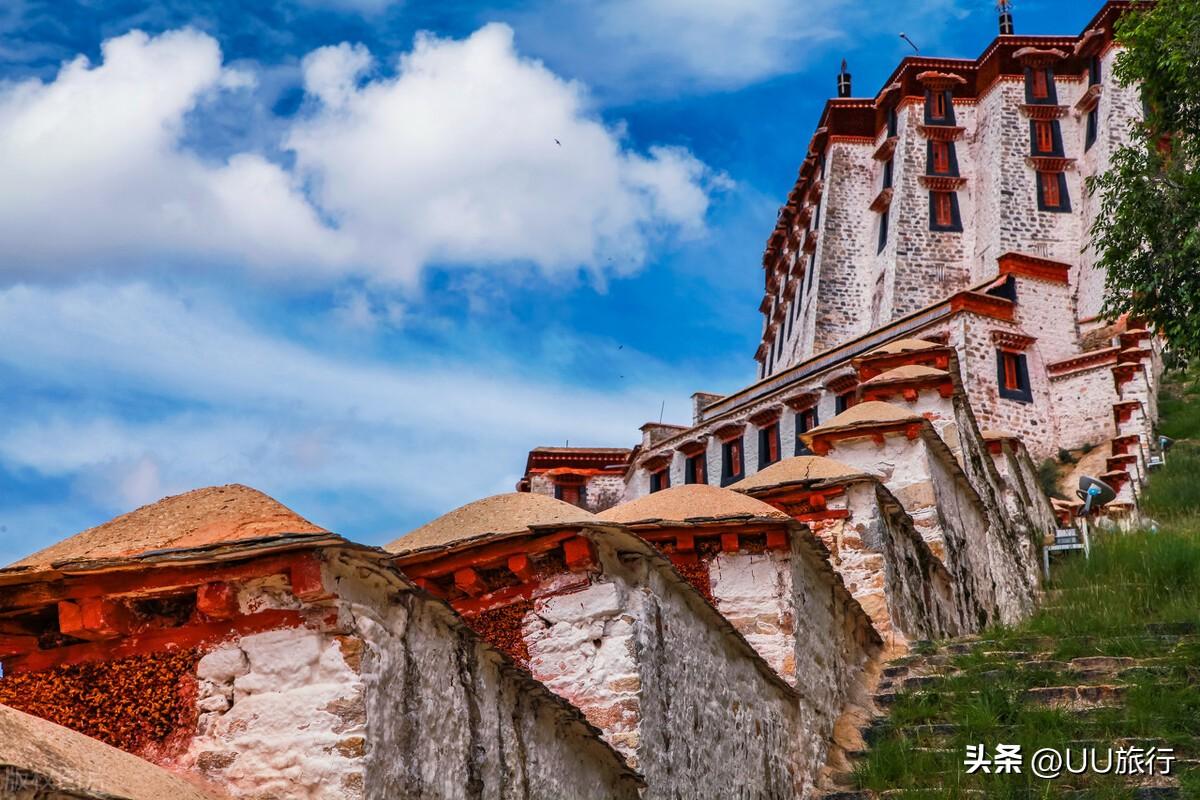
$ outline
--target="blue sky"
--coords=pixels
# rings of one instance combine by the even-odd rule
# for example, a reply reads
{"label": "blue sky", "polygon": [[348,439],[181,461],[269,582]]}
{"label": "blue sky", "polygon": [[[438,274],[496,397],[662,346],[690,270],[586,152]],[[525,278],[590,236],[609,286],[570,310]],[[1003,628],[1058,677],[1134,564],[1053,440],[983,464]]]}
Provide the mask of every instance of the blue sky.
{"label": "blue sky", "polygon": [[[539,444],[632,445],[646,420],[687,421],[691,391],[730,391],[753,380],[763,243],[792,181],[841,58],[848,58],[858,94],[874,94],[909,47],[896,35],[904,30],[927,54],[974,57],[993,39],[995,11],[988,0],[877,1],[791,0],[594,0],[502,2],[387,0],[280,0],[252,4],[174,0],[158,3],[12,0],[0,13],[0,332],[0,564],[161,496],[205,485],[242,481],[269,493],[318,523],[365,542],[381,543],[465,501],[513,488],[528,448]],[[1019,33],[1078,33],[1099,7],[1096,1],[1025,0],[1015,8]]]}

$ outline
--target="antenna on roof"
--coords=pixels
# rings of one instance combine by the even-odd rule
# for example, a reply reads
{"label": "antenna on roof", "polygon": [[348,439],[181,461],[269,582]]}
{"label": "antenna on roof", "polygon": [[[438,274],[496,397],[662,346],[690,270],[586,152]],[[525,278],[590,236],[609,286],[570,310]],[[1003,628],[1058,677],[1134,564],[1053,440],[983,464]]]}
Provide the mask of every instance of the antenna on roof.
{"label": "antenna on roof", "polygon": [[663,416],[665,412],[665,399],[661,403],[660,410],[659,423],[662,423]]}
{"label": "antenna on roof", "polygon": [[918,56],[920,53],[919,48],[915,44],[904,32],[900,32],[899,37],[909,44],[913,49]]}
{"label": "antenna on roof", "polygon": [[1012,10],[1012,4],[1011,0],[998,0],[996,4],[999,17],[999,31],[1001,35],[1013,35],[1015,31]]}

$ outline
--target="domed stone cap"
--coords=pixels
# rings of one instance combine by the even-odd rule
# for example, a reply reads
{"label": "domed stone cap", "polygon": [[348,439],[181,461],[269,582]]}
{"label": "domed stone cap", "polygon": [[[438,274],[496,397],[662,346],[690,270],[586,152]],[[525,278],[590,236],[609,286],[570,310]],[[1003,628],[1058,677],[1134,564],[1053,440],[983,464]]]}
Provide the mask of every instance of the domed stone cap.
{"label": "domed stone cap", "polygon": [[864,385],[882,385],[928,379],[940,379],[949,377],[949,373],[944,370],[922,365],[904,365],[884,372],[866,381]]}
{"label": "domed stone cap", "polygon": [[243,485],[233,484],[204,488],[166,498],[79,533],[15,563],[9,567],[48,567],[53,564],[71,561],[130,558],[156,550],[195,548],[290,534],[320,534],[329,532],[310,522],[263,493]]}
{"label": "domed stone cap", "polygon": [[870,352],[867,356],[884,355],[893,355],[908,352],[913,352],[938,348],[943,346],[936,343],[916,338],[905,338],[892,341]]}
{"label": "domed stone cap", "polygon": [[866,401],[851,407],[827,422],[801,435],[806,439],[816,434],[847,430],[884,424],[925,421],[923,417],[897,405],[880,401]]}
{"label": "domed stone cap", "polygon": [[743,519],[762,519],[791,520],[786,514],[764,503],[729,489],[702,484],[690,484],[666,489],[611,508],[596,516],[598,520],[624,524],[659,522],[691,523]]}
{"label": "domed stone cap", "polygon": [[780,461],[729,487],[731,491],[751,493],[780,486],[793,484],[867,477],[866,473],[830,458],[814,456],[798,456]]}
{"label": "domed stone cap", "polygon": [[[204,789],[149,762],[85,735],[4,705],[0,705],[0,763],[30,776],[28,784],[46,792],[36,792],[38,797],[100,797],[124,800],[216,800],[229,796]],[[26,795],[17,786],[15,795],[5,792],[4,797],[35,797],[33,793]],[[87,794],[77,794],[81,787],[87,787]]]}
{"label": "domed stone cap", "polygon": [[424,525],[385,545],[385,550],[402,555],[430,549],[446,549],[463,546],[475,541],[507,536],[524,532],[535,527],[565,527],[596,522],[596,516],[578,507],[546,495],[527,492],[514,492],[484,498],[464,505]]}

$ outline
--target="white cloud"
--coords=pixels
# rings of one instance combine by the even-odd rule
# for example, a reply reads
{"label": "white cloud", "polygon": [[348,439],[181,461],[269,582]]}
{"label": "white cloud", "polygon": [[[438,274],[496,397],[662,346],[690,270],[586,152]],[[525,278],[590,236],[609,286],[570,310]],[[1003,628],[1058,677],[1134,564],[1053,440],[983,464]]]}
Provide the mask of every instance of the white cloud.
{"label": "white cloud", "polygon": [[363,81],[373,62],[365,48],[346,45],[318,50],[304,59],[304,83],[311,98],[304,114],[286,124],[285,146],[295,152],[295,169],[286,169],[255,152],[242,152],[213,163],[181,147],[191,114],[215,113],[212,98],[244,89],[255,76],[223,67],[219,45],[205,34],[185,29],[151,37],[137,31],[104,42],[100,65],[81,57],[64,65],[54,80],[0,85],[0,272],[28,279],[51,272],[136,269],[169,263],[202,264],[214,261],[243,264],[274,277],[332,279],[352,275],[383,284],[411,282],[430,261],[504,269],[515,262],[531,262],[547,271],[640,265],[649,244],[665,233],[699,231],[707,208],[709,171],[685,150],[660,147],[638,154],[590,111],[584,90],[517,54],[506,26],[491,24],[461,42],[420,36],[394,75]]}
{"label": "white cloud", "polygon": [[539,443],[632,444],[639,424],[657,415],[662,397],[672,398],[668,418],[685,416],[687,391],[660,374],[658,385],[620,391],[583,389],[546,381],[493,363],[429,362],[413,357],[397,363],[307,347],[260,330],[206,296],[181,299],[141,283],[116,286],[89,284],[67,288],[19,286],[0,291],[0,364],[40,390],[37,406],[8,407],[0,438],[0,462],[6,469],[72,481],[91,502],[116,511],[201,485],[241,481],[272,492],[371,496],[374,508],[393,506],[395,519],[430,515],[479,496],[513,489],[526,449]]}
{"label": "white cloud", "polygon": [[397,75],[357,85],[370,63],[365,51],[345,45],[315,51],[305,60],[305,88],[322,103],[317,112],[296,124],[285,145],[296,154],[298,171],[311,183],[317,204],[335,219],[340,230],[359,247],[362,260],[373,259],[384,276],[400,280],[414,277],[421,264],[433,261],[463,263],[531,261],[548,270],[608,263],[637,266],[643,260],[647,244],[661,228],[699,230],[707,209],[706,168],[686,151],[658,147],[645,156],[627,151],[615,133],[590,114],[582,88],[557,77],[540,64],[517,57],[510,28],[493,23],[460,42],[419,35],[412,52],[401,58]]}

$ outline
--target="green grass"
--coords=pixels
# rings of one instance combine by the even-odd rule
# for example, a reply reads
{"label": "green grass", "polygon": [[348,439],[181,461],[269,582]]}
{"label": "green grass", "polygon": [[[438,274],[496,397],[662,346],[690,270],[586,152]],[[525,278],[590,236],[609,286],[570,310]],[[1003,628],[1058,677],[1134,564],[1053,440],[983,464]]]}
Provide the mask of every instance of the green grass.
{"label": "green grass", "polygon": [[[1158,529],[1124,533],[1095,533],[1091,557],[1068,559],[1058,563],[1044,607],[1022,625],[985,631],[972,651],[951,657],[949,667],[959,672],[940,678],[934,686],[898,694],[887,719],[873,735],[870,749],[856,765],[853,779],[860,788],[876,790],[905,789],[904,798],[1053,798],[1058,797],[1131,798],[1128,778],[1094,775],[1072,776],[1049,782],[1026,775],[966,775],[962,766],[967,744],[1019,744],[1027,754],[1041,747],[1063,748],[1073,741],[1095,741],[1106,747],[1125,739],[1161,741],[1175,748],[1177,758],[1200,759],[1200,550],[1200,382],[1190,375],[1170,380],[1161,402],[1165,433],[1180,441],[1168,456],[1167,466],[1152,476],[1144,507],[1159,523]],[[1120,683],[1130,688],[1119,705],[1078,714],[1034,704],[1025,695],[1033,687],[1071,686],[1090,682]],[[1069,671],[1070,659],[1094,655],[1133,657],[1146,664],[1139,668],[1091,680]],[[1200,768],[1175,764],[1182,797],[1200,800]],[[1028,653],[1030,657],[1005,655],[1006,650]],[[1045,662],[1029,663],[1034,655]]]}

